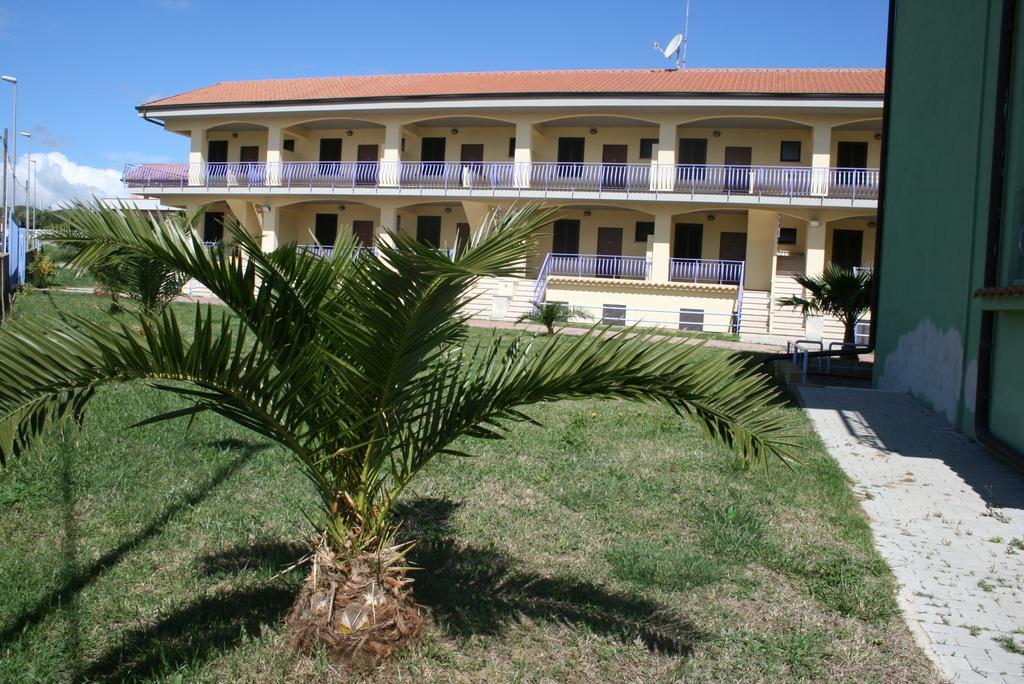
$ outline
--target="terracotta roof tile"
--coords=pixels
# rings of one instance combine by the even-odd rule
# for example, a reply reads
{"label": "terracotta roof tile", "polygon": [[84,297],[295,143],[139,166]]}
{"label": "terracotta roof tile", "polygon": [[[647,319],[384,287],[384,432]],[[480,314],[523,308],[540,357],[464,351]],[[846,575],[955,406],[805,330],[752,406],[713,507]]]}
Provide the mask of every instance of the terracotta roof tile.
{"label": "terracotta roof tile", "polygon": [[882,96],[884,88],[884,69],[689,69],[683,70],[625,70],[533,71],[354,76],[223,82],[147,103],[139,108],[173,107],[177,106],[387,98],[414,98],[418,97],[555,94],[735,94],[853,96]]}

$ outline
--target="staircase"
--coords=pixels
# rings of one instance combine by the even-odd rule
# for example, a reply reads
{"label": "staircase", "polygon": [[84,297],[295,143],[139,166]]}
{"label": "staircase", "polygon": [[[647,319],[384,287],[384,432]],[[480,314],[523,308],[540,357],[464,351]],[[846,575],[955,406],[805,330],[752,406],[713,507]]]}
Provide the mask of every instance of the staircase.
{"label": "staircase", "polygon": [[506,277],[501,278],[487,277],[479,280],[470,291],[469,295],[472,299],[465,308],[466,313],[476,319],[508,321],[513,322],[533,310],[533,298],[536,281],[524,278]]}
{"label": "staircase", "polygon": [[[806,337],[805,318],[802,312],[797,308],[786,306],[780,306],[773,301],[772,333],[773,337],[800,339]],[[793,280],[790,273],[776,275],[774,296],[776,300],[787,298],[793,295],[804,296],[804,290],[797,282]]]}
{"label": "staircase", "polygon": [[742,313],[740,325],[740,334],[742,339],[749,339],[753,341],[759,339],[767,339],[768,335],[769,292],[744,289],[742,297]]}

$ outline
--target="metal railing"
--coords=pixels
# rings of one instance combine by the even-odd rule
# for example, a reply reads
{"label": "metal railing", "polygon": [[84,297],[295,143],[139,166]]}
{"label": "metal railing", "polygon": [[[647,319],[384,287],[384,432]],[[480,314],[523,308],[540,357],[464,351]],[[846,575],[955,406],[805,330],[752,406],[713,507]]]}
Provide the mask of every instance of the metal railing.
{"label": "metal railing", "polygon": [[669,279],[674,282],[733,284],[737,285],[742,282],[745,262],[740,261],[693,259],[674,258],[670,260]]}
{"label": "metal railing", "polygon": [[650,261],[644,256],[631,256],[584,254],[563,254],[553,253],[549,255],[550,263],[549,276],[565,276],[646,280],[650,274]]}
{"label": "metal railing", "polygon": [[850,199],[877,199],[879,187],[879,170],[867,169],[729,165],[682,165],[540,162],[450,162],[416,161],[382,162],[289,161],[157,164],[128,164],[121,179],[130,188],[244,187],[325,188],[387,188],[413,190],[460,190],[621,193],[713,195],[794,198],[824,197]]}

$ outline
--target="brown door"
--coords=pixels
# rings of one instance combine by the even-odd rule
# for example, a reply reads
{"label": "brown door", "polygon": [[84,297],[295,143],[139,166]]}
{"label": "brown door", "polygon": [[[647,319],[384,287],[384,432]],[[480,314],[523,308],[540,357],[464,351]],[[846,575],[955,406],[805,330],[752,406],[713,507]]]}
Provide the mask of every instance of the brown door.
{"label": "brown door", "polygon": [[727,193],[745,193],[750,191],[750,168],[752,157],[752,147],[725,147],[726,178],[725,189]]}
{"label": "brown door", "polygon": [[259,146],[241,146],[239,149],[239,160],[242,164],[237,179],[239,183],[247,179],[249,185],[259,185],[262,177],[262,174],[258,164],[259,160]]}
{"label": "brown door", "polygon": [[482,144],[463,144],[461,147],[460,157],[462,172],[462,183],[467,186],[474,186],[474,179],[481,177],[483,172],[482,166],[484,151]]}
{"label": "brown door", "polygon": [[357,162],[356,180],[359,185],[376,185],[378,177],[378,172],[379,154],[378,145],[372,144],[360,144],[357,149]]}
{"label": "brown door", "polygon": [[359,220],[353,221],[352,228],[353,234],[357,239],[357,247],[362,247],[369,248],[373,246],[374,236],[374,226],[373,221],[367,220]]}
{"label": "brown door", "polygon": [[417,216],[416,240],[422,244],[438,249],[440,248],[441,228],[441,216]]}
{"label": "brown door", "polygon": [[469,244],[470,238],[470,224],[461,222],[456,224],[457,231],[456,240],[456,247],[459,251]]}
{"label": "brown door", "polygon": [[338,214],[319,214],[315,214],[314,234],[317,244],[326,247],[333,247],[337,239],[338,219]]}
{"label": "brown door", "polygon": [[[747,237],[746,233],[734,232],[722,232],[720,235],[719,260],[740,262],[745,261]],[[739,264],[722,265],[722,282],[735,284],[739,282],[740,271]]]}
{"label": "brown door", "polygon": [[621,260],[623,237],[623,229],[618,227],[598,227],[597,252],[598,256],[595,270],[598,277],[619,277],[621,270]]}
{"label": "brown door", "polygon": [[463,164],[478,164],[483,162],[484,149],[482,144],[463,144],[461,147],[461,154],[460,159]]}
{"label": "brown door", "polygon": [[855,267],[860,267],[862,263],[863,243],[863,232],[859,230],[835,229],[832,234],[831,262],[844,269],[851,270]]}
{"label": "brown door", "polygon": [[607,144],[603,146],[602,159],[602,188],[623,188],[627,186],[626,177],[628,149],[627,145],[613,145]]}

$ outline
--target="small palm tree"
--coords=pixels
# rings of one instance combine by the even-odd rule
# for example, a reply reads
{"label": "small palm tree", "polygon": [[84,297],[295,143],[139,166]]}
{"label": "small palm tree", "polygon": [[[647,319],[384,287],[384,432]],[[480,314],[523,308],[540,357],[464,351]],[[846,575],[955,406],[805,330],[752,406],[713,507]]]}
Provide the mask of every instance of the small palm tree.
{"label": "small palm tree", "polygon": [[[123,247],[106,246],[101,252],[95,250],[84,257],[82,251],[91,246],[96,232],[96,226],[67,223],[46,231],[45,239],[56,245],[78,251],[68,263],[89,271],[97,283],[111,298],[111,312],[121,311],[121,296],[126,295],[143,313],[153,313],[160,310],[181,293],[182,289],[188,278],[178,269],[164,260],[153,258]],[[183,223],[168,223],[169,229],[183,231],[195,218],[195,214]],[[90,215],[81,217],[82,222],[103,220],[103,216]],[[121,207],[118,211],[128,211],[127,207]]]}
{"label": "small palm tree", "polygon": [[547,336],[555,335],[555,325],[564,325],[575,319],[588,319],[592,318],[586,310],[580,308],[570,307],[557,302],[534,304],[534,309],[518,318],[517,323],[531,322],[545,326]]}
{"label": "small palm tree", "polygon": [[244,258],[224,259],[208,250],[182,219],[156,225],[141,214],[79,205],[67,210],[68,221],[90,239],[78,258],[85,265],[122,251],[157,261],[206,285],[227,307],[196,305],[187,330],[171,306],[152,314],[141,310],[104,324],[72,316],[74,325],[16,321],[0,332],[0,463],[33,447],[52,426],[79,418],[100,385],[144,380],[184,400],[178,409],[148,418],[144,423],[188,417],[209,410],[282,445],[308,477],[321,502],[310,574],[288,618],[298,647],[324,642],[340,656],[370,653],[380,657],[417,632],[420,620],[403,557],[409,547],[396,541],[395,505],[403,491],[432,459],[472,448],[459,437],[498,438],[510,422],[529,420],[522,407],[569,398],[606,397],[663,402],[701,427],[708,436],[736,449],[745,462],[766,465],[772,458],[790,462],[789,428],[773,405],[778,396],[764,375],[731,355],[705,355],[689,345],[659,343],[637,331],[539,339],[526,335],[471,338],[463,310],[467,292],[481,276],[513,276],[532,249],[534,237],[554,213],[530,205],[488,218],[478,232],[450,258],[398,232],[377,244],[381,259],[352,259],[352,242],[323,259],[288,244],[268,253],[238,225],[227,226]]}
{"label": "small palm tree", "polygon": [[777,300],[778,305],[799,308],[805,314],[831,315],[838,319],[844,327],[844,343],[854,343],[856,325],[870,308],[873,280],[872,271],[860,271],[856,273],[833,264],[829,264],[821,276],[809,277],[805,275],[793,275],[794,280],[807,290],[807,298],[795,295]]}

